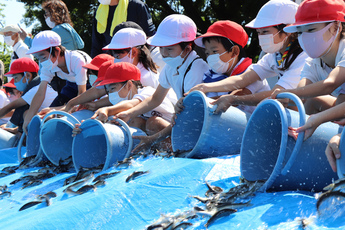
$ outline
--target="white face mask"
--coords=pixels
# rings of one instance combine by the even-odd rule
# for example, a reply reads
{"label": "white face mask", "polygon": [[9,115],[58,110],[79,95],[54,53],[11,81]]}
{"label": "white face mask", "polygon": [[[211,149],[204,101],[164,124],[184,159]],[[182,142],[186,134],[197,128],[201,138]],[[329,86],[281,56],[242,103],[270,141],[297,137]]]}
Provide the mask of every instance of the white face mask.
{"label": "white face mask", "polygon": [[129,53],[129,55],[125,55],[124,57],[119,59],[115,58],[114,61],[114,63],[123,62],[125,62],[133,64],[134,58],[131,58],[132,54],[132,48]]}
{"label": "white face mask", "polygon": [[226,51],[221,54],[214,54],[210,55],[207,57],[207,61],[209,65],[213,71],[219,74],[223,74],[227,72],[228,70],[232,68],[234,64],[234,60],[232,63],[230,68],[229,67],[229,62],[235,59],[233,58],[232,58],[228,61],[227,62],[223,62],[220,58],[220,56],[226,53],[228,51]]}
{"label": "white face mask", "polygon": [[47,60],[42,62],[41,63],[42,68],[47,68],[45,69],[51,70],[55,68],[56,66],[57,68],[58,62],[58,55],[55,62],[53,63],[50,58],[51,54],[50,52],[49,55],[49,56]]}
{"label": "white face mask", "polygon": [[51,30],[53,28],[56,26],[55,22],[51,21],[50,17],[47,17],[45,20],[45,21],[49,28],[50,26]]}
{"label": "white face mask", "polygon": [[274,36],[275,36],[280,33],[278,31],[275,35],[271,34],[263,35],[259,35],[259,44],[261,47],[262,51],[266,52],[267,53],[275,53],[282,49],[284,43],[288,36],[286,36],[284,40],[276,44],[274,42]]}
{"label": "white face mask", "polygon": [[131,97],[131,92],[130,90],[125,98],[121,98],[119,95],[119,93],[124,87],[127,83],[123,85],[118,91],[111,93],[109,93],[109,99],[110,103],[112,103],[114,105],[118,104],[120,102],[125,100],[129,100]]}
{"label": "white face mask", "polygon": [[184,52],[182,51],[178,56],[174,57],[163,57],[163,60],[166,64],[175,69],[176,68],[182,65],[184,58],[181,57],[181,54]]}
{"label": "white face mask", "polygon": [[94,84],[97,78],[97,75],[91,74],[89,76],[89,82],[91,86]]}
{"label": "white face mask", "polygon": [[112,0],[98,0],[99,3],[105,5],[110,5],[111,1]]}
{"label": "white face mask", "polygon": [[11,36],[4,36],[4,41],[7,45],[12,46],[14,45],[14,40],[12,40]]}

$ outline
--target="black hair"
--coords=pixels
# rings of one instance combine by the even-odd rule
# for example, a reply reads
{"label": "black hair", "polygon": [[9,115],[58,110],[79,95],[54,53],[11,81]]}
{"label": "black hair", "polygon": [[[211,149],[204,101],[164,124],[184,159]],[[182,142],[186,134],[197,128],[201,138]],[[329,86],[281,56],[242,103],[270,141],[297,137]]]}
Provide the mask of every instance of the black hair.
{"label": "black hair", "polygon": [[58,46],[55,47],[55,46],[49,48],[44,51],[46,51],[50,53],[51,51],[51,56],[54,57],[55,57],[55,52],[57,47],[60,48],[60,56],[63,57],[65,53],[66,49],[64,46],[60,45]]}
{"label": "black hair", "polygon": [[191,42],[181,42],[177,44],[180,45],[181,49],[184,50],[188,45],[191,46],[192,50],[194,50],[194,47],[195,45],[193,41],[189,41]]}
{"label": "black hair", "polygon": [[216,36],[212,36],[210,37],[206,37],[202,38],[202,43],[209,42],[212,40],[214,40],[222,44],[226,51],[229,52],[231,51],[232,47],[237,46],[239,46],[238,47],[240,51],[238,56],[238,60],[240,60],[245,57],[247,57],[246,53],[245,52],[244,48],[242,48],[242,46],[232,41],[230,43],[230,40],[224,37]]}
{"label": "black hair", "polygon": [[[292,41],[292,43],[289,50],[286,58],[283,64],[282,68],[279,69],[285,71],[286,70],[291,66],[294,61],[303,50],[300,46],[300,45],[297,38],[297,33],[291,33],[290,37],[290,41]],[[273,27],[278,29],[279,33],[285,33],[285,34],[287,33],[283,31],[283,28],[287,26],[284,24],[279,24],[281,25],[273,26]]]}

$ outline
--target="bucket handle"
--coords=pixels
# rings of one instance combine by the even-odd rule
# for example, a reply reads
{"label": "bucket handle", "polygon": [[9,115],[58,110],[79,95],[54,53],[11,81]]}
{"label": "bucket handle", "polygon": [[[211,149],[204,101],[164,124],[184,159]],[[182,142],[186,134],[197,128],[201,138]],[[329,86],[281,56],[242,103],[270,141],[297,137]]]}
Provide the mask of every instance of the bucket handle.
{"label": "bucket handle", "polygon": [[[128,150],[124,158],[125,159],[129,157],[131,153],[133,146],[133,141],[130,128],[129,128],[128,124],[121,119],[119,118],[115,119],[115,121],[119,123],[126,131],[128,135],[129,143]],[[114,120],[114,118],[115,117],[111,116],[107,119],[112,120]]]}
{"label": "bucket handle", "polygon": [[47,113],[42,120],[42,125],[43,125],[47,118],[52,115],[60,115],[65,116],[69,118],[73,121],[73,124],[80,124],[80,122],[72,115],[64,111],[54,111]]}
{"label": "bucket handle", "polygon": [[17,148],[17,155],[19,163],[23,160],[22,157],[21,153],[22,145],[24,139],[26,135],[26,132],[23,132],[19,141]]}
{"label": "bucket handle", "polygon": [[[303,126],[306,122],[306,118],[305,109],[303,104],[299,97],[292,93],[286,92],[277,95],[276,98],[279,99],[287,98],[293,101],[297,107],[299,112],[300,120],[299,126]],[[290,157],[288,161],[285,165],[281,172],[282,175],[286,175],[289,170],[293,164],[301,148],[304,138],[304,132],[300,133],[299,134],[296,143]]]}

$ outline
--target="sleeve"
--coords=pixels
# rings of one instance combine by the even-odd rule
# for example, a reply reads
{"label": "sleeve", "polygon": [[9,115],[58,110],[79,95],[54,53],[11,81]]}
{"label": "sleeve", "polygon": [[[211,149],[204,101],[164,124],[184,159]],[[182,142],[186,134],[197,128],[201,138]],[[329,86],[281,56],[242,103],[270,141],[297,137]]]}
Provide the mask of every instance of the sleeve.
{"label": "sleeve", "polygon": [[196,60],[195,60],[191,67],[190,71],[187,74],[185,78],[185,80],[184,91],[187,92],[194,86],[203,82],[204,73],[208,71],[210,69],[208,65],[204,60],[200,59]]}
{"label": "sleeve", "polygon": [[146,87],[142,89],[141,92],[140,92],[132,97],[134,98],[132,99],[140,99],[138,100],[143,101],[147,98],[151,96],[152,96],[155,91],[153,88],[149,87]]}
{"label": "sleeve", "polygon": [[18,47],[18,50],[17,48],[16,52],[19,58],[27,57],[33,60],[33,56],[30,54],[28,55],[26,54],[29,49],[26,45],[22,43],[22,45]]}
{"label": "sleeve", "polygon": [[306,78],[307,79],[314,83],[319,81],[322,80],[319,75],[317,69],[317,64],[316,66],[314,62],[316,61],[316,60],[320,62],[320,60],[318,59],[313,60],[312,58],[307,58],[305,63],[301,71],[301,75],[300,79]]}
{"label": "sleeve", "polygon": [[96,10],[93,18],[92,33],[92,37],[91,54],[91,58],[93,58],[99,54],[103,53],[102,50],[103,47],[102,46],[104,38],[102,34],[98,33],[97,28],[97,21],[95,17],[96,14]]}
{"label": "sleeve", "polygon": [[244,87],[251,91],[252,95],[253,94],[264,91],[269,91],[270,89],[270,87],[266,79],[262,80],[259,80],[253,83],[246,87]]}
{"label": "sleeve", "polygon": [[34,87],[25,93],[22,97],[22,98],[27,104],[31,105],[32,100],[36,93],[38,89],[38,86],[36,86]]}
{"label": "sleeve", "polygon": [[[136,23],[138,23],[142,28],[148,37],[153,36],[155,33],[155,26],[153,23],[152,18],[147,5],[145,4],[147,3],[139,2],[134,2],[133,0],[132,4],[136,4],[132,6],[136,8],[135,10],[137,17]],[[129,8],[128,10],[134,10],[130,8]]]}
{"label": "sleeve", "polygon": [[303,52],[299,54],[299,55],[294,61],[288,69],[283,72],[280,78],[276,84],[286,89],[292,89],[296,88],[300,80],[301,72],[304,65],[307,57],[306,53]]}
{"label": "sleeve", "polygon": [[9,100],[5,93],[1,90],[0,91],[0,108],[2,108],[11,102]]}
{"label": "sleeve", "polygon": [[169,70],[169,66],[167,65],[166,65],[161,72],[159,76],[159,83],[163,88],[167,89],[171,88],[171,86],[167,78],[167,74]]}
{"label": "sleeve", "polygon": [[266,54],[255,64],[253,64],[248,68],[254,70],[259,76],[262,80],[268,78],[272,77],[277,76],[277,72],[274,71],[272,67],[273,63],[275,60],[275,54]]}
{"label": "sleeve", "polygon": [[40,75],[41,81],[47,81],[49,83],[51,82],[54,76],[50,71],[44,68],[42,68],[40,69],[41,73]]}
{"label": "sleeve", "polygon": [[27,36],[24,40],[24,42],[30,49],[32,45],[32,41],[33,39],[32,38]]}
{"label": "sleeve", "polygon": [[82,67],[83,65],[87,64],[84,57],[76,51],[74,51],[72,57],[71,64],[73,64],[72,68],[71,68],[73,73],[75,74],[75,81],[77,85],[85,85],[87,82],[87,69]]}

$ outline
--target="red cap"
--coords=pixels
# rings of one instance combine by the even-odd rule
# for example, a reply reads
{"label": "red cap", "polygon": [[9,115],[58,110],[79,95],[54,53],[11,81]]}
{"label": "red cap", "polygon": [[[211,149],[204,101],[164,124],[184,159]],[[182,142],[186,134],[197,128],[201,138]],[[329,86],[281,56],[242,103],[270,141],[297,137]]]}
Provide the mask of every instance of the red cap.
{"label": "red cap", "polygon": [[284,28],[284,31],[290,33],[297,32],[297,26],[299,26],[316,23],[335,21],[345,22],[345,4],[343,0],[304,0],[300,5],[295,16],[295,23],[291,24],[291,25]]}
{"label": "red cap", "polygon": [[110,66],[115,62],[112,60],[110,60],[105,62],[99,67],[97,79],[95,81],[93,85],[97,85],[99,83],[104,80],[106,72],[109,66]]}
{"label": "red cap", "polygon": [[218,21],[214,23],[208,28],[207,33],[204,34],[198,37],[194,40],[195,44],[201,47],[205,47],[204,46],[202,42],[202,38],[207,37],[214,37],[214,36],[227,38],[243,47],[245,47],[248,41],[248,36],[246,32],[241,25],[240,25],[235,22],[228,20],[221,20],[223,21]]}
{"label": "red cap", "polygon": [[110,55],[106,54],[100,54],[93,58],[91,62],[83,66],[85,68],[98,71],[101,65],[105,62],[111,60],[113,61],[114,59],[115,58]]}
{"label": "red cap", "polygon": [[134,65],[130,63],[126,62],[117,62],[119,63],[114,63],[110,66],[108,67],[103,81],[99,84],[96,86],[100,86],[114,83],[123,82],[130,80],[136,81],[140,80],[141,74],[139,68]]}
{"label": "red cap", "polygon": [[10,71],[4,74],[7,75],[19,73],[28,72],[35,72],[37,73],[39,69],[39,67],[37,63],[31,59],[27,57],[23,57],[23,58],[16,59],[11,65],[10,67]]}
{"label": "red cap", "polygon": [[14,84],[14,78],[12,78],[11,81],[3,85],[3,87],[13,88],[17,88],[16,87]]}

